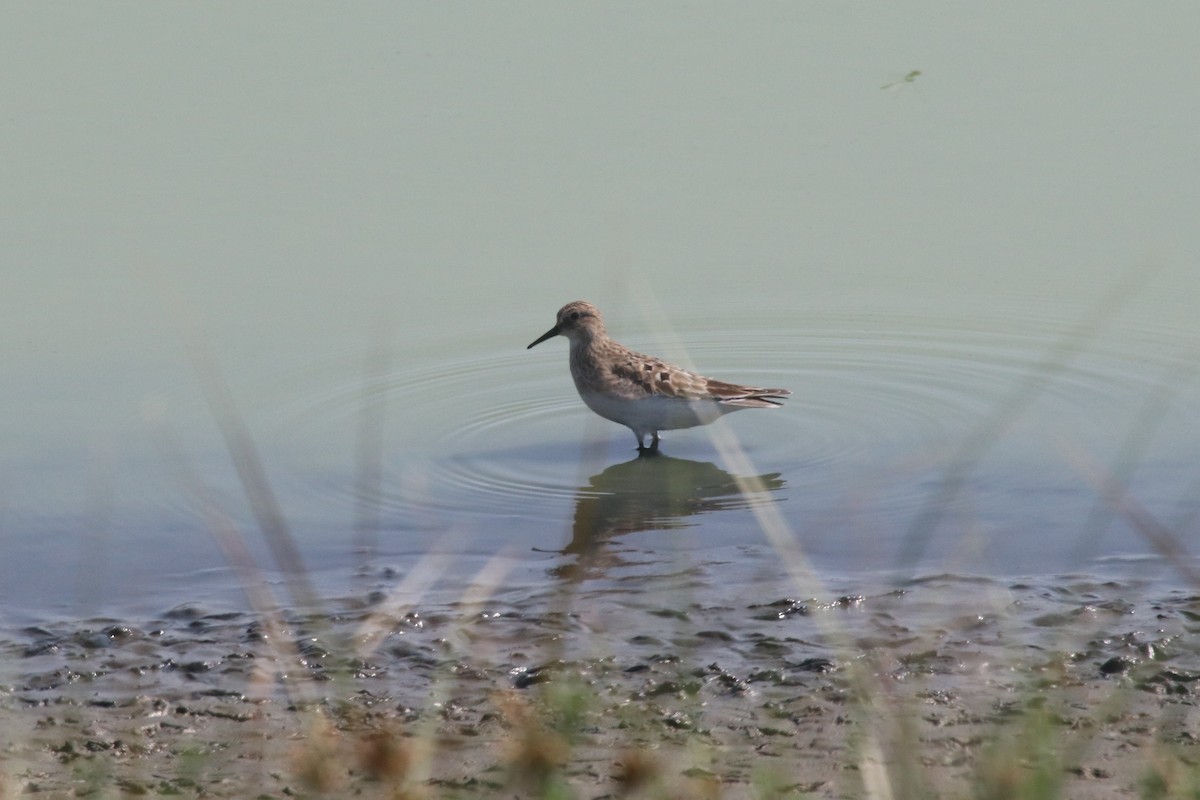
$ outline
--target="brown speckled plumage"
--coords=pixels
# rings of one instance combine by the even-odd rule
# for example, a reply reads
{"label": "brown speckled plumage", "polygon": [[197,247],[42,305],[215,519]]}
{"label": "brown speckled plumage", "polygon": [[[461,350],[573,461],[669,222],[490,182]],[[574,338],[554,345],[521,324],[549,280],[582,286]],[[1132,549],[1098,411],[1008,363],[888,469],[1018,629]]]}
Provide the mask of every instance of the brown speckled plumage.
{"label": "brown speckled plumage", "polygon": [[639,448],[644,448],[644,437],[651,436],[650,450],[658,447],[659,431],[706,424],[727,413],[744,408],[777,408],[783,398],[791,394],[790,390],[741,386],[701,376],[654,357],[633,351],[608,337],[599,309],[585,301],[574,301],[558,311],[556,325],[528,346],[532,347],[559,334],[570,339],[570,369],[580,396],[591,409],[601,416],[629,427],[637,437]]}

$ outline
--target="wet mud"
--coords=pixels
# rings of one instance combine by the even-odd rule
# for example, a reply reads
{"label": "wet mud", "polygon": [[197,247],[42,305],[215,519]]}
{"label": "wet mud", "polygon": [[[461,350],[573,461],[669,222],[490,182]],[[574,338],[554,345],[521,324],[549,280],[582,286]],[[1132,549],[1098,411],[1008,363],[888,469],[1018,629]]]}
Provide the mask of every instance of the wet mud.
{"label": "wet mud", "polygon": [[897,796],[1007,796],[987,792],[1043,775],[1062,784],[1060,796],[1096,798],[1142,796],[1155,780],[1167,788],[1182,767],[1200,760],[1196,703],[1200,685],[1200,594],[1137,582],[1074,577],[1025,583],[942,574],[890,589],[837,591],[826,598],[730,597],[692,587],[653,598],[612,586],[424,606],[374,590],[306,612],[256,613],[181,606],[150,620],[51,620],[5,632],[0,683],[0,796],[405,797],[579,796],[857,797],[884,784]]}

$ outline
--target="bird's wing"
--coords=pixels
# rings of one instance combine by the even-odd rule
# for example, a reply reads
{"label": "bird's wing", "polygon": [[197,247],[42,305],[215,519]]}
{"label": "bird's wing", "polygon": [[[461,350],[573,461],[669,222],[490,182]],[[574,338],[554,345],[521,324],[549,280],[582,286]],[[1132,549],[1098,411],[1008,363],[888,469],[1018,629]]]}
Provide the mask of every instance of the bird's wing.
{"label": "bird's wing", "polygon": [[779,405],[777,401],[790,394],[790,390],[747,387],[708,378],[673,365],[660,359],[631,351],[627,351],[623,358],[614,360],[611,368],[614,376],[628,384],[631,393],[692,401],[709,400],[746,407],[773,407]]}

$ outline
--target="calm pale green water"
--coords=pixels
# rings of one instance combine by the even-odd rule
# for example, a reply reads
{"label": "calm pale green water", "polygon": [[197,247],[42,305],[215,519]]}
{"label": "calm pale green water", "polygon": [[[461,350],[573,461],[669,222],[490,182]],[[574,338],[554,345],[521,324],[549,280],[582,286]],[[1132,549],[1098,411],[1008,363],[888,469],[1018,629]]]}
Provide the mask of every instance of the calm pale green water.
{"label": "calm pale green water", "polygon": [[[1146,510],[1195,549],[1200,445],[1200,225],[1198,6],[1183,3],[1100,11],[1086,4],[874,4],[723,8],[442,5],[297,13],[293,7],[8,7],[0,12],[1,140],[5,157],[0,220],[0,604],[14,618],[162,609],[188,601],[242,604],[240,584],[203,521],[204,500],[226,513],[271,581],[279,579],[206,396],[217,384],[197,374],[183,341],[192,335],[219,366],[310,576],[322,594],[352,592],[358,572],[403,576],[426,553],[448,553],[428,591],[454,597],[493,556],[505,557],[504,583],[538,592],[567,575],[643,589],[695,566],[717,592],[787,594],[788,581],[753,512],[776,508],[818,575],[845,586],[931,572],[998,575],[1119,574],[1180,585],[1176,570],[1102,501],[1086,463],[1117,476]],[[764,490],[745,498],[705,430],[672,432],[660,460],[635,462],[630,432],[589,415],[570,386],[563,340],[524,350],[566,300],[596,301],[620,340],[729,380],[793,388],[787,408],[727,418]]]}

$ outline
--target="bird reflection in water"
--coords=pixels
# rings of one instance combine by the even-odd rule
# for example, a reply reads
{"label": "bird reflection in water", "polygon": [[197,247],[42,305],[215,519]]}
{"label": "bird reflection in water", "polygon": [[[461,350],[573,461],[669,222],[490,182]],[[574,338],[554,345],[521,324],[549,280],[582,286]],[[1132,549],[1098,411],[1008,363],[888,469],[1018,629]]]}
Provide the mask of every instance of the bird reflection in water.
{"label": "bird reflection in water", "polygon": [[561,553],[576,556],[574,562],[561,564],[552,571],[556,577],[573,580],[597,577],[625,561],[606,546],[615,537],[638,531],[679,529],[690,526],[689,517],[707,512],[745,508],[769,498],[769,493],[783,488],[786,484],[777,472],[740,479],[712,463],[671,457],[653,452],[643,452],[630,461],[614,465],[593,476],[577,493],[571,540]]}

